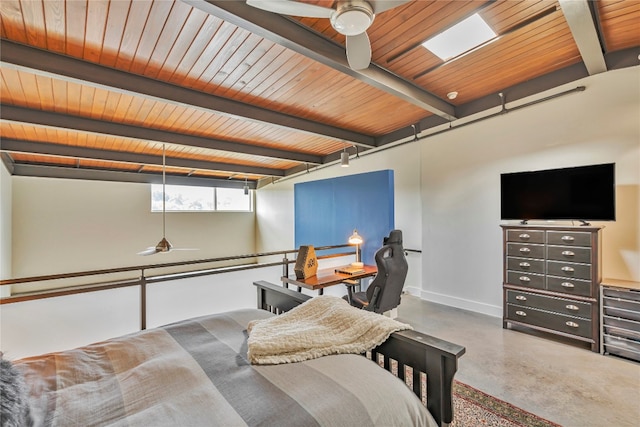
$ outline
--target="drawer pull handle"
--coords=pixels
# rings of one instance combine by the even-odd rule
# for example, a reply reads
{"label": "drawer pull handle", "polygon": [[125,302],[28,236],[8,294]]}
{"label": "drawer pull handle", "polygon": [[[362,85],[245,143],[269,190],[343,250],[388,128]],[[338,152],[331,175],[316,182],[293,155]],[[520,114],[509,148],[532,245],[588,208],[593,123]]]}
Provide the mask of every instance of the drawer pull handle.
{"label": "drawer pull handle", "polygon": [[530,235],[525,233],[521,234],[519,236],[520,239],[530,239]]}
{"label": "drawer pull handle", "polygon": [[562,254],[563,256],[567,256],[571,257],[576,255],[575,254],[573,251],[570,251],[566,250],[568,251],[563,251]]}
{"label": "drawer pull handle", "polygon": [[566,236],[562,236],[561,240],[567,242],[571,242],[575,240],[573,236],[565,235]]}
{"label": "drawer pull handle", "polygon": [[565,266],[561,268],[562,271],[567,272],[573,272],[575,271],[574,268],[567,266]]}
{"label": "drawer pull handle", "polygon": [[561,285],[562,287],[567,288],[574,288],[575,286],[575,285],[569,282],[562,282]]}
{"label": "drawer pull handle", "polygon": [[522,253],[530,253],[531,251],[531,249],[526,247],[522,248],[521,248],[518,250]]}
{"label": "drawer pull handle", "polygon": [[522,267],[527,268],[531,266],[530,263],[526,262],[521,262],[518,264]]}
{"label": "drawer pull handle", "polygon": [[527,299],[526,297],[521,295],[517,295],[515,298],[517,299],[515,300],[526,301]]}
{"label": "drawer pull handle", "polygon": [[523,282],[528,282],[532,280],[529,277],[525,276],[521,276],[520,275],[519,280]]}
{"label": "drawer pull handle", "polygon": [[567,321],[566,324],[567,326],[575,328],[579,327],[580,326],[576,323],[571,321]]}
{"label": "drawer pull handle", "polygon": [[526,317],[526,312],[522,311],[516,311],[516,315],[517,315],[521,316]]}
{"label": "drawer pull handle", "polygon": [[570,310],[577,311],[579,310],[579,307],[575,305],[571,304],[567,305],[566,304],[566,308]]}

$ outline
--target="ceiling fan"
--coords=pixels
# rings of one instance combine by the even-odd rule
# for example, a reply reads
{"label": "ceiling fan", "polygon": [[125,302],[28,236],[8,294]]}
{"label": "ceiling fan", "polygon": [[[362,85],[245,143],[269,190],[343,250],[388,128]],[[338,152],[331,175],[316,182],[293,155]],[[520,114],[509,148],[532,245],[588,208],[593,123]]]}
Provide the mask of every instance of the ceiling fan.
{"label": "ceiling fan", "polygon": [[162,160],[162,208],[163,237],[156,246],[150,247],[136,254],[145,256],[160,253],[167,253],[173,250],[198,250],[196,249],[175,249],[166,238],[165,229],[166,229],[165,225],[166,223],[165,219],[166,215],[166,191],[165,193],[166,181],[165,172],[166,166],[165,145],[163,143]]}
{"label": "ceiling fan", "polygon": [[288,15],[313,18],[329,18],[332,26],[337,32],[346,36],[346,50],[348,65],[355,70],[367,69],[371,60],[371,45],[366,31],[373,22],[375,15],[407,3],[410,0],[337,0],[335,9],[292,0],[246,0],[247,5],[271,12]]}

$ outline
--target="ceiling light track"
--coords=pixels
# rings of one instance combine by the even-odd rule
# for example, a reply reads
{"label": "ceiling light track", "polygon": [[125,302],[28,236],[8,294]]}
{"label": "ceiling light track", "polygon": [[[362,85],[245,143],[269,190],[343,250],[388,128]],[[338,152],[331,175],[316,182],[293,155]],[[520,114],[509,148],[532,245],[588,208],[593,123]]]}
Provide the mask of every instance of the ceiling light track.
{"label": "ceiling light track", "polygon": [[[395,143],[391,143],[375,149],[368,150],[360,156],[363,157],[372,154],[376,154],[408,144],[423,140],[454,130],[484,121],[504,114],[511,111],[515,111],[571,94],[586,91],[586,86],[577,86],[577,87],[544,97],[543,98],[531,101],[509,108],[506,107],[506,99],[502,92],[498,95],[501,99],[501,110],[476,119],[453,126],[453,121],[448,123],[448,127],[422,136],[415,135],[410,137],[411,139]],[[283,182],[298,177],[301,173],[296,173],[276,180],[272,179],[271,184]],[[334,165],[335,164],[324,164],[314,168],[314,171],[318,171]],[[419,124],[411,125],[414,130]],[[260,188],[262,185],[258,185]]]}

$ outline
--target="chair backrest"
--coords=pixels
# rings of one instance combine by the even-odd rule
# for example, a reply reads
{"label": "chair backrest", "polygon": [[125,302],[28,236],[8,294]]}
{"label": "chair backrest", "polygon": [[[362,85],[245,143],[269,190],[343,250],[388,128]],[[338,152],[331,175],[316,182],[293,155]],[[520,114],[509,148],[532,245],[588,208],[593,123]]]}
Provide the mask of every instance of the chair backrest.
{"label": "chair backrest", "polygon": [[382,313],[397,307],[400,303],[401,295],[407,274],[408,269],[408,265],[402,244],[402,230],[392,230],[388,237],[384,238],[383,245],[375,254],[375,259],[378,271],[376,276],[368,287],[366,292],[369,303],[367,310]]}

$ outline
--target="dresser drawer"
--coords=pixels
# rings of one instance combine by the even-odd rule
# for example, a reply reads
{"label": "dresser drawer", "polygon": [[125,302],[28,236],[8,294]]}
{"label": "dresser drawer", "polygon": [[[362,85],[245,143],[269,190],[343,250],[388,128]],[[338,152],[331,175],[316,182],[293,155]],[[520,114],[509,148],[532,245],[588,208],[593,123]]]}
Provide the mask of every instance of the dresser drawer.
{"label": "dresser drawer", "polygon": [[605,306],[619,308],[627,310],[636,311],[640,313],[640,301],[635,301],[621,298],[617,298],[605,296],[603,299],[603,305]]}
{"label": "dresser drawer", "polygon": [[587,338],[591,338],[592,334],[592,323],[590,320],[563,315],[541,310],[509,304],[507,304],[507,320],[512,320],[544,328],[575,335]]}
{"label": "dresser drawer", "polygon": [[559,231],[547,231],[547,244],[552,245],[577,246],[582,246],[591,247],[591,233],[587,232]]}
{"label": "dresser drawer", "polygon": [[610,297],[621,298],[640,302],[640,291],[636,291],[623,289],[619,289],[606,287],[603,287],[603,295],[606,297]]}
{"label": "dresser drawer", "polygon": [[507,230],[507,242],[537,243],[543,244],[545,241],[544,231],[540,230],[512,229],[514,230]]}
{"label": "dresser drawer", "polygon": [[516,271],[532,273],[537,273],[544,274],[544,261],[542,260],[523,258],[507,257],[507,269],[512,271]]}
{"label": "dresser drawer", "polygon": [[606,345],[605,343],[604,347],[604,351],[607,353],[627,358],[636,361],[640,361],[640,352],[618,347],[613,344]]}
{"label": "dresser drawer", "polygon": [[547,246],[547,259],[573,262],[580,263],[591,263],[591,248],[563,246]]}
{"label": "dresser drawer", "polygon": [[507,290],[507,303],[549,311],[590,319],[591,315],[592,305],[589,303],[560,298],[553,297],[512,290]]}
{"label": "dresser drawer", "polygon": [[619,298],[608,297],[604,297],[602,303],[603,306],[606,307],[627,310],[634,312],[637,312],[640,316],[640,302]]}
{"label": "dresser drawer", "polygon": [[591,296],[595,297],[596,295],[592,293],[592,282],[583,280],[548,276],[546,279],[546,289],[550,291],[563,293],[567,294],[591,297]]}
{"label": "dresser drawer", "polygon": [[640,331],[636,331],[628,329],[620,328],[612,326],[605,324],[603,327],[604,333],[608,335],[621,337],[626,339],[635,340],[640,342]]}
{"label": "dresser drawer", "polygon": [[534,258],[543,259],[545,256],[545,249],[544,245],[529,244],[517,243],[507,243],[507,256],[517,257]]}
{"label": "dresser drawer", "polygon": [[521,272],[507,271],[507,283],[514,285],[523,286],[539,289],[545,289],[544,275],[539,275]]}
{"label": "dresser drawer", "polygon": [[640,312],[636,311],[628,310],[623,309],[614,307],[610,307],[603,303],[602,311],[605,316],[617,317],[619,318],[631,320],[640,322]]}
{"label": "dresser drawer", "polygon": [[640,321],[636,321],[632,320],[615,317],[603,316],[603,323],[605,326],[609,326],[617,328],[622,329],[628,330],[638,334],[640,337]]}
{"label": "dresser drawer", "polygon": [[573,278],[587,280],[591,280],[592,268],[590,264],[581,264],[556,261],[547,261],[547,274],[549,275],[568,278]]}
{"label": "dresser drawer", "polygon": [[604,338],[604,342],[605,346],[610,345],[623,349],[636,352],[640,355],[640,341],[630,340],[623,338],[605,335]]}

